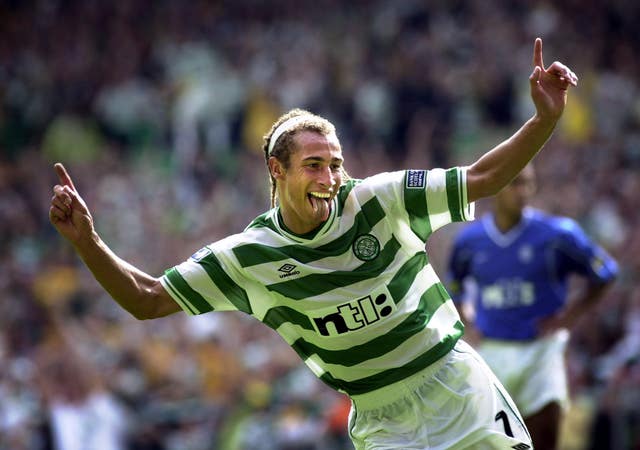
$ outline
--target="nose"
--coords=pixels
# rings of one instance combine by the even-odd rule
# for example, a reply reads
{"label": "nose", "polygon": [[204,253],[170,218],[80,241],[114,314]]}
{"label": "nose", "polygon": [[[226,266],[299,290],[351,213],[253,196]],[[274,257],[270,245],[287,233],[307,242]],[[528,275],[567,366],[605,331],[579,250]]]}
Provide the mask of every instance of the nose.
{"label": "nose", "polygon": [[320,185],[324,188],[332,188],[336,184],[336,180],[335,175],[330,167],[324,167],[321,171],[318,181]]}

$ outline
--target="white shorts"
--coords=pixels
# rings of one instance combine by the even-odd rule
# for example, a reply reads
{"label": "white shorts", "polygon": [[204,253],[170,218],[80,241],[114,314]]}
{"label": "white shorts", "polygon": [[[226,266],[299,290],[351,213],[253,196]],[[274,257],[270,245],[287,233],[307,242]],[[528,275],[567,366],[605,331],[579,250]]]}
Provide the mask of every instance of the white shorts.
{"label": "white shorts", "polygon": [[518,411],[501,384],[474,350],[466,343],[459,341],[451,352],[435,363],[409,378],[369,393],[352,397],[352,406],[349,422],[349,431],[356,450],[441,449],[472,449],[476,450],[509,449],[526,450],[532,447],[530,436]]}
{"label": "white shorts", "polygon": [[528,417],[539,411],[545,406],[553,402],[558,402],[565,411],[569,403],[565,357],[565,352],[569,336],[568,330],[561,330],[549,336],[529,342],[521,342],[485,339],[478,346],[479,352],[510,394],[524,417]]}

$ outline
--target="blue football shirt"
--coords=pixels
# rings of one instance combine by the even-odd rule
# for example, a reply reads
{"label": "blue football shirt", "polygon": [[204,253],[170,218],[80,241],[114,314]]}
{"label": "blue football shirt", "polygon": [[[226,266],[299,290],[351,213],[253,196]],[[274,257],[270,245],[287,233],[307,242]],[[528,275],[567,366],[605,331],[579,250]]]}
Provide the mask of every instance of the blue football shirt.
{"label": "blue football shirt", "polygon": [[562,308],[566,302],[570,275],[575,274],[585,277],[592,283],[606,283],[615,277],[618,270],[616,262],[599,246],[590,240],[574,220],[564,217],[553,216],[532,208],[526,208],[520,223],[504,234],[496,227],[492,213],[484,215],[481,219],[465,227],[456,237],[449,262],[447,278],[451,295],[457,303],[466,300],[474,301],[476,315],[475,324],[485,337],[508,340],[530,340],[538,336],[537,323],[540,318],[551,316]]}

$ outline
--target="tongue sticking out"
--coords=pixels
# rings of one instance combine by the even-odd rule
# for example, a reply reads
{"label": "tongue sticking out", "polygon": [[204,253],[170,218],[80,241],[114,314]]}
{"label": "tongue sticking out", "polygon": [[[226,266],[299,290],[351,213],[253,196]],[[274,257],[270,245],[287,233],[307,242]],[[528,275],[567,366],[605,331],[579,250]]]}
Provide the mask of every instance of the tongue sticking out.
{"label": "tongue sticking out", "polygon": [[325,199],[319,198],[313,196],[309,196],[310,200],[316,219],[323,221],[327,220],[329,216],[330,209],[329,204],[329,199]]}

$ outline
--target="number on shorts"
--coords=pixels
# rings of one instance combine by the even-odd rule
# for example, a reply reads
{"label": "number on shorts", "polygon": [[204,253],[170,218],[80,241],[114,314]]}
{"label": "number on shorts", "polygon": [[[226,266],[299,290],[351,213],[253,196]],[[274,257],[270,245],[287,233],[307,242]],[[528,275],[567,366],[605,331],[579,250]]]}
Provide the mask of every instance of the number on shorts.
{"label": "number on shorts", "polygon": [[497,413],[495,417],[495,421],[502,420],[504,428],[506,435],[510,437],[514,437],[511,427],[509,423],[507,415],[504,410],[502,410]]}

